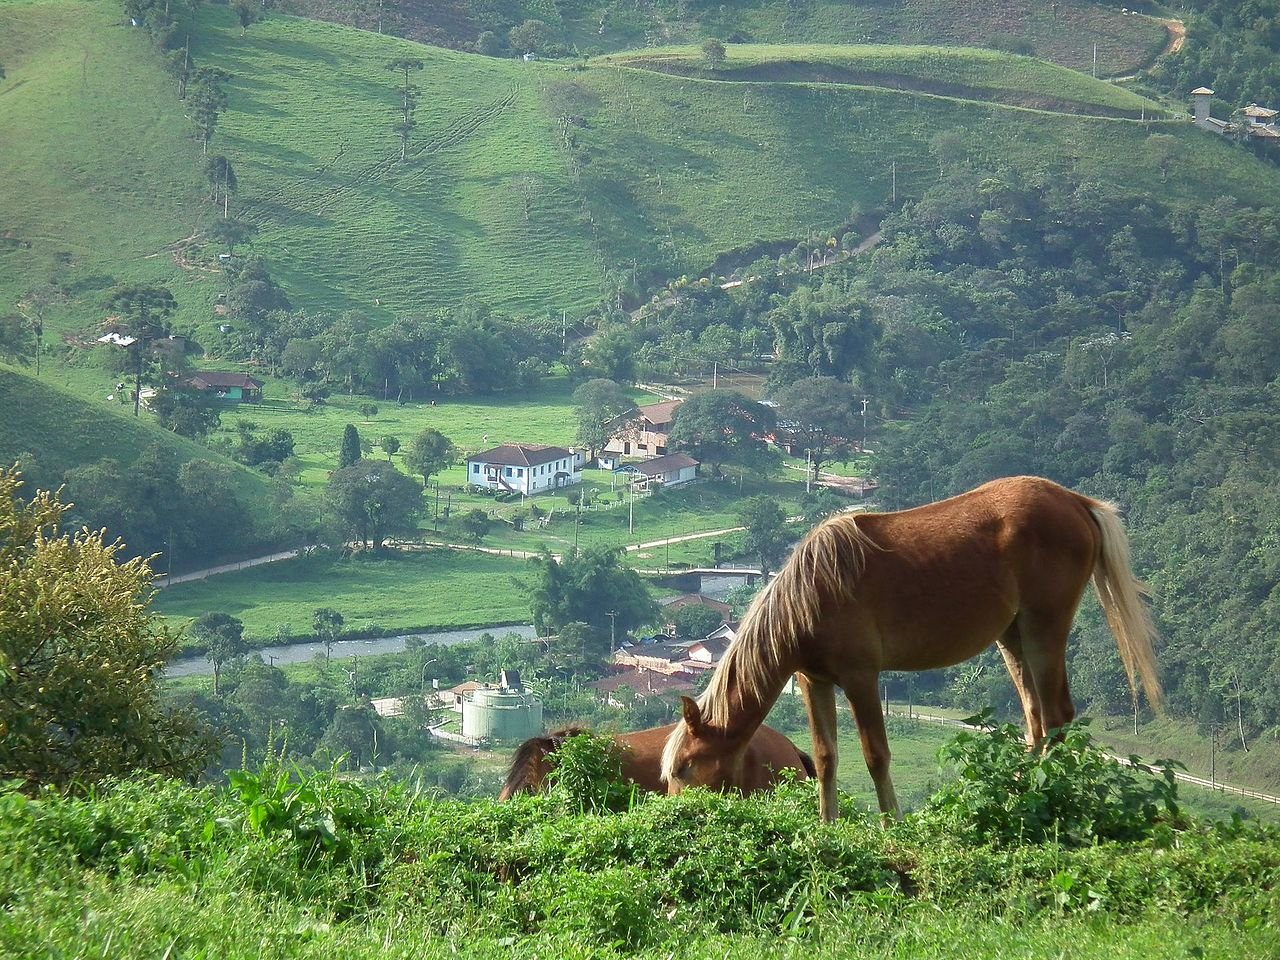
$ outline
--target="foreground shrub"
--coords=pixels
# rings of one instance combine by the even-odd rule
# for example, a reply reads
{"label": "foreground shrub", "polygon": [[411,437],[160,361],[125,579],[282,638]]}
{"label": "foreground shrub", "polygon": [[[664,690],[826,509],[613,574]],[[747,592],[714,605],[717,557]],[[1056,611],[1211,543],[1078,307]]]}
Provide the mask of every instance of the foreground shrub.
{"label": "foreground shrub", "polygon": [[922,815],[926,820],[938,822],[973,842],[1003,844],[1042,843],[1052,840],[1066,846],[1082,846],[1101,841],[1131,841],[1145,839],[1181,821],[1173,761],[1161,761],[1149,767],[1133,756],[1126,766],[1094,745],[1082,721],[1063,727],[1056,739],[1048,739],[1029,752],[1020,730],[1012,725],[993,726],[983,731],[960,733],[941,750],[941,759],[956,770],[956,778],[942,786],[930,799]]}

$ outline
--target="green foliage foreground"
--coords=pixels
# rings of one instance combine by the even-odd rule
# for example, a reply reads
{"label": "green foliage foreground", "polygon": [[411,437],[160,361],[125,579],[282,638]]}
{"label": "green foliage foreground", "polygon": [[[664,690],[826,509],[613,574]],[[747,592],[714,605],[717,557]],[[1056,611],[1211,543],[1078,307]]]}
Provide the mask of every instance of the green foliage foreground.
{"label": "green foliage foreground", "polygon": [[[403,783],[362,782],[323,775],[302,779],[273,769],[233,774],[231,787],[198,789],[158,780],[123,781],[92,800],[0,793],[0,952],[13,956],[334,956],[436,956],[464,946],[476,955],[711,955],[950,956],[961,942],[976,956],[1083,956],[1104,947],[1108,956],[1274,956],[1280,941],[1276,918],[1280,833],[1234,824],[1187,826],[1156,810],[1129,842],[988,844],[965,839],[954,826],[983,805],[951,797],[891,826],[855,813],[833,826],[818,823],[811,785],[787,785],[775,795],[742,799],[697,791],[639,802],[619,814],[591,814],[567,789],[506,804],[438,799]],[[1075,800],[1092,795],[1095,813],[1111,799],[1084,778]],[[1014,790],[1038,789],[1033,775]]]}

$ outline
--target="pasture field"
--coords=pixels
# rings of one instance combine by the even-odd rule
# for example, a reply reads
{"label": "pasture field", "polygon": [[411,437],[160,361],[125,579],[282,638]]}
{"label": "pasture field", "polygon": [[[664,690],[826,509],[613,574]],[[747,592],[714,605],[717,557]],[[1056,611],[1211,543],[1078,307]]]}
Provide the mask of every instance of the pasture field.
{"label": "pasture field", "polygon": [[1072,113],[1114,115],[1117,111],[1137,119],[1144,111],[1153,118],[1164,112],[1160,105],[1123,88],[1093,79],[1085,74],[1034,58],[985,49],[929,46],[729,44],[724,61],[711,68],[698,46],[645,49],[606,56],[595,61],[726,81],[783,82],[811,82],[891,87],[1034,107],[1046,104]]}
{"label": "pasture field", "polygon": [[978,47],[1000,37],[1024,39],[1038,56],[1076,70],[1090,71],[1096,43],[1099,76],[1131,72],[1155,56],[1166,45],[1167,33],[1163,26],[1149,18],[1122,15],[1117,7],[1087,2],[1061,2],[1049,5],[1031,0],[1011,0],[997,4],[971,0],[907,0],[901,3],[842,3],[830,0],[805,3],[753,3],[712,5],[701,22],[702,35],[725,39],[736,35],[756,43],[842,43],[929,44]]}
{"label": "pasture field", "polygon": [[360,555],[345,558],[326,552],[173,586],[159,592],[152,607],[174,626],[181,626],[209,611],[223,611],[244,621],[246,637],[269,642],[281,629],[287,634],[310,634],[314,609],[331,606],[345,616],[345,631],[386,630],[413,632],[418,629],[472,626],[500,622],[528,622],[528,601],[516,581],[529,573],[524,561],[476,553],[441,549],[380,557]]}
{"label": "pasture field", "polygon": [[[997,4],[968,0],[907,0],[901,3],[853,2],[842,0],[761,0],[720,4],[658,2],[636,5],[594,0],[551,4],[537,0],[514,0],[504,6],[513,22],[536,17],[562,30],[575,51],[588,55],[662,43],[691,43],[708,36],[762,43],[897,43],[978,46],[996,41],[1029,43],[1037,56],[1080,70],[1091,69],[1095,43],[1100,74],[1131,73],[1149,61],[1166,43],[1166,30],[1151,17],[1124,14],[1118,6],[1082,0],[1064,0],[1048,5],[1031,0],[1011,0]],[[451,45],[468,46],[484,27],[476,12],[486,6],[459,0],[406,0],[398,4],[399,28],[408,36],[442,36]],[[375,28],[373,10],[331,0],[288,0],[282,6],[293,12]]]}

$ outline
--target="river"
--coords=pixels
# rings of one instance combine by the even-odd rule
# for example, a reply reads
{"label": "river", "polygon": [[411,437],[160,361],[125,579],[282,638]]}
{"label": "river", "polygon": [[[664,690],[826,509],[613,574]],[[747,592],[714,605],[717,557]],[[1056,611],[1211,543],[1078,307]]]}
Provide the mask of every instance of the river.
{"label": "river", "polygon": [[[535,636],[534,628],[527,624],[502,624],[492,626],[411,634],[364,640],[339,640],[331,645],[331,658],[336,660],[406,651],[408,640],[420,640],[425,644],[452,645],[474,640],[486,633],[501,636],[514,633],[526,639]],[[324,644],[317,641],[251,649],[248,656],[259,655],[265,661],[280,665],[310,662],[317,654],[324,654]],[[166,667],[165,676],[169,678],[192,676],[213,675],[213,664],[203,656],[191,656],[175,660]]]}

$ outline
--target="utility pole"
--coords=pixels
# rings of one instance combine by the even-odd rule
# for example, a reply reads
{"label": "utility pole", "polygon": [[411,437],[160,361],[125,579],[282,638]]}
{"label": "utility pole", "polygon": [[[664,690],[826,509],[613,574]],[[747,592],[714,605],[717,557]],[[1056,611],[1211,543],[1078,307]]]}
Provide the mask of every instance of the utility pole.
{"label": "utility pole", "polygon": [[617,611],[606,611],[606,615],[610,618],[611,623],[610,634],[610,653],[612,658],[616,648],[616,621]]}
{"label": "utility pole", "polygon": [[891,164],[891,206],[896,208],[896,159]]}
{"label": "utility pole", "polygon": [[866,450],[867,432],[867,414],[869,399],[865,397],[861,401],[861,410],[863,425],[861,452],[865,455]]}

